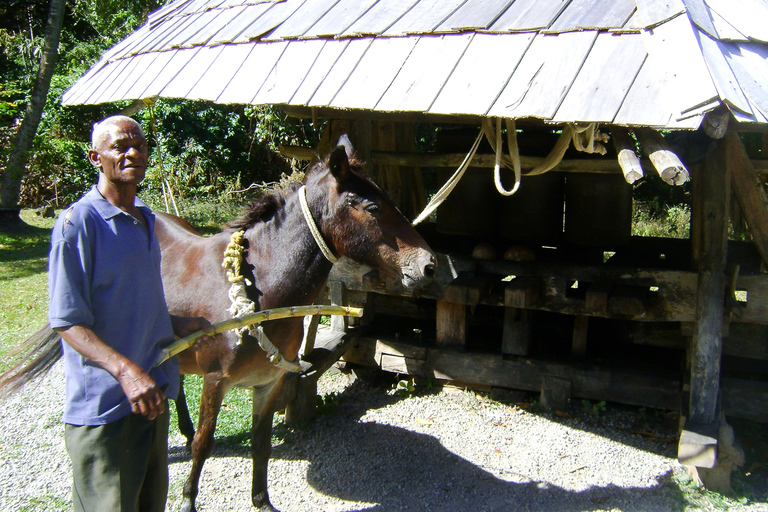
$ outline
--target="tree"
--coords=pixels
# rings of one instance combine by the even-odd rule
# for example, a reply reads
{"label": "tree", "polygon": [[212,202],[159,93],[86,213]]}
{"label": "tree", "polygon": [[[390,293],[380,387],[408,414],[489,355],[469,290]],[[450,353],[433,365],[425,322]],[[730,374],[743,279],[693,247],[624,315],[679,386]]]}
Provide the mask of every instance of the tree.
{"label": "tree", "polygon": [[2,176],[2,184],[0,188],[0,223],[10,223],[19,221],[19,212],[18,205],[21,183],[29,155],[43,112],[54,71],[56,62],[65,9],[66,0],[51,0],[45,36],[45,40],[37,75],[23,120],[15,137],[5,170]]}

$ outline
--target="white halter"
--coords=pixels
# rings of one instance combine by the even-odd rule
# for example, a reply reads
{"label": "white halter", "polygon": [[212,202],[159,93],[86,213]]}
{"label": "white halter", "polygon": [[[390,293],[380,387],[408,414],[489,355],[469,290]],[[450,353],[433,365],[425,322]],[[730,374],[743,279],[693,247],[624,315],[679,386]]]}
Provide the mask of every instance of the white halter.
{"label": "white halter", "polygon": [[324,256],[332,263],[336,263],[338,259],[332,252],[324,240],[320,231],[313,218],[308,206],[305,186],[302,186],[299,190],[299,197],[303,215],[313,237]]}

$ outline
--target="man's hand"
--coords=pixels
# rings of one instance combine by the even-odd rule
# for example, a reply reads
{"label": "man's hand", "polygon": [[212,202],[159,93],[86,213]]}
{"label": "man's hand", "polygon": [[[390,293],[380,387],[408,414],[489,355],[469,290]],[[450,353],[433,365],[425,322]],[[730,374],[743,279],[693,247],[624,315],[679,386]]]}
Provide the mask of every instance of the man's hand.
{"label": "man's hand", "polygon": [[165,410],[166,398],[162,389],[158,388],[154,380],[137,365],[105,343],[95,333],[88,325],[78,324],[65,328],[57,329],[62,338],[80,354],[105,369],[117,379],[128,399],[134,413],[141,414],[152,420]]}
{"label": "man's hand", "polygon": [[165,411],[166,401],[166,397],[162,389],[158,388],[154,380],[137,365],[131,363],[123,366],[123,370],[117,376],[119,382],[131,405],[132,413],[144,415],[150,420],[154,420],[157,416]]}

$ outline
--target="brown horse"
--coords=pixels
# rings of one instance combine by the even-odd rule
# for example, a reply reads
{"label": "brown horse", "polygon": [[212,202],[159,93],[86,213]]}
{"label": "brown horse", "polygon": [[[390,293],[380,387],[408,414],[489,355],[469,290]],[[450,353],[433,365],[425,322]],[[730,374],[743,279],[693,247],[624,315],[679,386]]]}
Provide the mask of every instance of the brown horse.
{"label": "brown horse", "polygon": [[[174,315],[203,316],[215,323],[227,319],[229,282],[222,267],[222,255],[234,230],[243,230],[246,250],[241,272],[251,284],[246,291],[258,310],[313,303],[324,285],[333,264],[319,248],[324,242],[331,251],[330,257],[346,257],[396,277],[408,289],[429,284],[435,272],[435,257],[428,245],[374,183],[359,172],[360,164],[352,158],[351,148],[341,145],[327,159],[309,172],[305,188],[309,212],[321,234],[319,243],[314,239],[300,204],[300,194],[295,188],[288,193],[269,196],[259,201],[240,219],[230,222],[226,231],[203,239],[184,221],[171,215],[157,215],[156,231],[162,250],[163,278],[169,309]],[[275,401],[280,392],[286,371],[271,364],[255,339],[247,334],[240,340],[235,332],[215,336],[214,341],[197,345],[179,355],[182,374],[203,374],[203,385],[198,426],[192,444],[192,469],[184,488],[183,511],[193,511],[202,467],[212,449],[216,421],[225,393],[234,386],[254,388],[251,456],[254,462],[252,496],[253,505],[261,510],[273,510],[267,491],[267,465],[271,450],[271,428]],[[301,317],[263,323],[264,332],[279,350],[282,357],[290,361],[297,359],[303,335],[303,323]]]}
{"label": "brown horse", "polygon": [[[360,172],[360,163],[353,158],[350,145],[339,145],[328,158],[309,171],[303,192],[296,186],[289,191],[265,197],[256,202],[243,217],[230,223],[223,232],[207,238],[200,236],[185,220],[166,214],[158,214],[155,228],[162,251],[162,274],[169,309],[174,315],[203,316],[215,323],[228,319],[230,283],[222,266],[223,254],[233,232],[244,230],[244,252],[241,270],[248,283],[247,294],[257,310],[311,304],[317,298],[332,268],[329,258],[346,257],[399,279],[405,289],[429,285],[435,274],[435,256],[424,240],[377,186]],[[224,396],[234,386],[253,388],[253,418],[251,444],[253,463],[252,503],[261,511],[275,511],[268,497],[267,470],[271,449],[271,429],[275,403],[280,393],[287,371],[271,364],[255,338],[230,331],[202,341],[179,355],[182,374],[203,374],[203,385],[198,424],[192,443],[192,468],[184,487],[182,511],[194,511],[202,467],[212,450],[216,422]],[[13,377],[0,383],[0,394],[14,389],[49,368],[57,358],[55,351],[61,347],[50,329],[42,329],[36,336],[39,356]],[[303,336],[303,322],[300,317],[264,322],[262,329],[286,361],[297,359]],[[186,435],[192,435],[190,419],[183,419],[186,406],[182,394],[177,403],[181,425]],[[307,215],[302,212],[301,196],[306,192]],[[311,220],[319,230],[315,237],[311,232]]]}

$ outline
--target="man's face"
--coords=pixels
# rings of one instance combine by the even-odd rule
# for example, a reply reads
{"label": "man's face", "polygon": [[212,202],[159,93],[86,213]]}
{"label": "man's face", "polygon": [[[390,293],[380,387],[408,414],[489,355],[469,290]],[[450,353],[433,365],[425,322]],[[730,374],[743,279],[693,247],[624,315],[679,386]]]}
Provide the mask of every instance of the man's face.
{"label": "man's face", "polygon": [[107,134],[99,142],[97,147],[89,151],[88,156],[93,165],[101,168],[105,179],[114,184],[128,184],[137,185],[144,179],[148,160],[148,148],[145,137],[139,126],[131,123],[118,121],[106,127]]}

